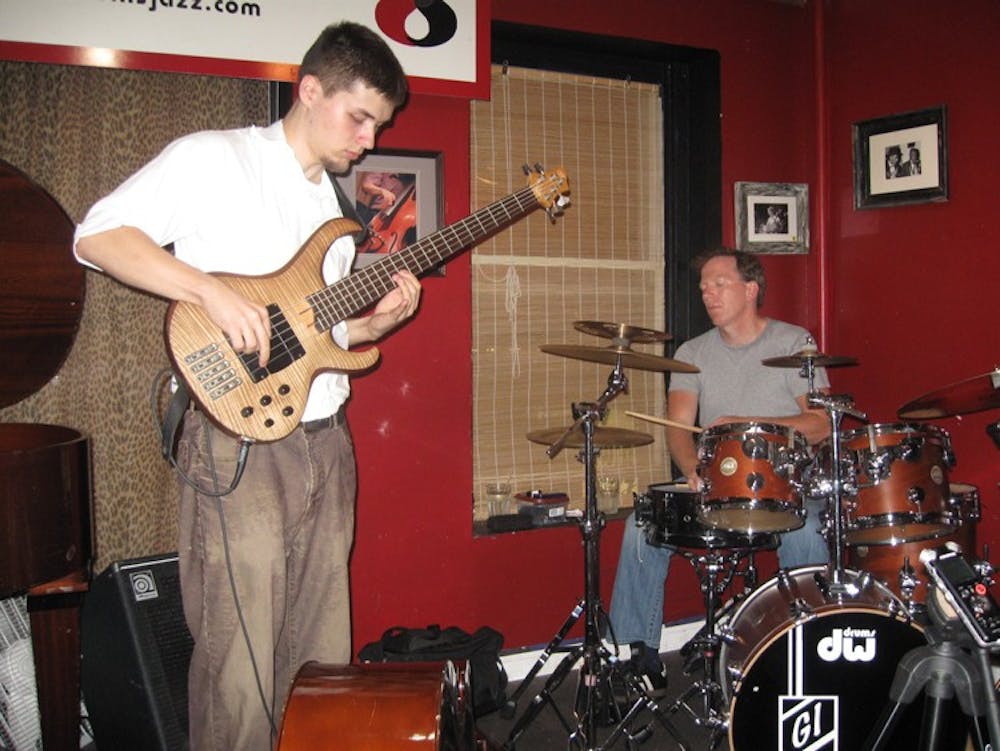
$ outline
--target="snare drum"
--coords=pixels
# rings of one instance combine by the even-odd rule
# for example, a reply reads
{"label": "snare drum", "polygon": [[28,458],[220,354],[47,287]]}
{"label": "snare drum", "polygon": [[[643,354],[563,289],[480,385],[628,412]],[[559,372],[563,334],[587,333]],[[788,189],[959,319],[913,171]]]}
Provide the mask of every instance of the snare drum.
{"label": "snare drum", "polygon": [[793,530],[803,526],[805,513],[798,487],[800,469],[808,458],[808,449],[805,437],[790,427],[752,422],[721,425],[705,430],[698,439],[698,473],[702,480],[704,503],[701,513],[704,523],[719,529],[750,534]]}
{"label": "snare drum", "polygon": [[775,534],[742,534],[708,527],[700,520],[701,496],[683,482],[650,485],[645,494],[637,496],[635,502],[635,514],[637,522],[643,524],[647,541],[650,545],[703,549],[775,549],[779,541]]}
{"label": "snare drum", "polygon": [[912,572],[907,575],[913,577],[914,588],[909,601],[919,606],[926,603],[929,579],[925,566],[920,560],[920,554],[924,549],[940,546],[951,540],[960,545],[962,552],[968,555],[976,556],[976,527],[981,516],[979,494],[976,486],[960,483],[949,483],[948,515],[956,524],[949,533],[937,538],[891,545],[864,545],[847,548],[846,565],[868,571],[883,581],[895,594],[903,596],[901,578],[907,559]]}
{"label": "snare drum", "polygon": [[856,545],[905,542],[932,538],[950,532],[952,526],[948,511],[948,469],[955,464],[948,434],[937,426],[909,424],[875,424],[845,432],[842,437],[843,455],[853,468],[858,498],[845,503],[845,537],[848,545]]}
{"label": "snare drum", "polygon": [[[905,616],[903,605],[878,581],[849,570],[843,573],[862,588],[858,595],[840,602],[821,587],[816,578],[830,576],[825,565],[783,570],[760,586],[734,611],[731,621],[721,627],[720,679],[725,697],[730,700],[730,742],[732,751],[756,751],[760,749],[860,749],[885,708],[899,660],[911,649],[926,644],[922,631]],[[889,748],[917,748],[922,703],[916,702],[907,709],[890,740]]]}

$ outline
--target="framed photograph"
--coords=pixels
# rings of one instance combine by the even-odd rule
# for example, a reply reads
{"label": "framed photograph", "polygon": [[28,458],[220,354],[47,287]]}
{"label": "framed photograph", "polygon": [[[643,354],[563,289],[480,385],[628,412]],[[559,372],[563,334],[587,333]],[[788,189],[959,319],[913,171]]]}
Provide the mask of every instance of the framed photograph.
{"label": "framed photograph", "polygon": [[808,189],[807,184],[779,183],[736,182],[734,199],[737,248],[745,251],[759,253],[807,253],[809,248]]}
{"label": "framed photograph", "polygon": [[854,204],[857,209],[946,201],[948,196],[947,122],[945,105],[932,108],[859,122],[853,125],[854,169]]}
{"label": "framed photograph", "polygon": [[[355,267],[360,268],[376,260],[384,254],[396,252],[439,229],[442,223],[443,211],[441,168],[443,163],[439,152],[424,152],[377,150],[367,154],[347,173],[336,178],[346,195],[355,201],[355,210],[368,231],[366,239],[357,246]],[[443,266],[435,273],[443,274]]]}

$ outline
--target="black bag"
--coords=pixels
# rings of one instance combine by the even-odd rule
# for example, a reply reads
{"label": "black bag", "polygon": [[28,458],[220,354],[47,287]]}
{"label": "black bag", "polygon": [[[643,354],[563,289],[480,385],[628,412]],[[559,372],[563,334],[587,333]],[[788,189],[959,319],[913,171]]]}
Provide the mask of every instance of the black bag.
{"label": "black bag", "polygon": [[498,656],[503,644],[503,635],[488,626],[481,627],[471,634],[456,626],[442,628],[435,624],[423,629],[394,627],[384,632],[380,640],[366,645],[359,652],[359,659],[364,662],[432,662],[463,659],[468,665],[468,678],[473,700],[473,710],[476,717],[495,711],[506,703],[507,674]]}

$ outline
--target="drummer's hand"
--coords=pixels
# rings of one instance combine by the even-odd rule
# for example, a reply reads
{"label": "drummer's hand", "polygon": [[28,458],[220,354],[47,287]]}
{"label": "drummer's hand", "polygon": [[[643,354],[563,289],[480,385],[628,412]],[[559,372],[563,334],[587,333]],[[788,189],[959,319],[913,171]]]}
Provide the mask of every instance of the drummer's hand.
{"label": "drummer's hand", "polygon": [[696,492],[702,492],[702,480],[695,472],[690,474],[680,479],[685,482],[689,488]]}
{"label": "drummer's hand", "polygon": [[749,418],[733,415],[724,415],[719,417],[708,426],[709,428],[721,425],[735,423],[750,422]]}

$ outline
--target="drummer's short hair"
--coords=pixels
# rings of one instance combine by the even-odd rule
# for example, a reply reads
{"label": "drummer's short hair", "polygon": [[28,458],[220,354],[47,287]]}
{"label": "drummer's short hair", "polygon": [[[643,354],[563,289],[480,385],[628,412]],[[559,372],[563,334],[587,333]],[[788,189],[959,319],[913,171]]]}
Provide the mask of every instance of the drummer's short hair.
{"label": "drummer's short hair", "polygon": [[719,247],[702,252],[693,259],[691,264],[694,271],[700,274],[703,266],[711,259],[717,257],[730,257],[735,260],[737,269],[744,282],[756,282],[758,286],[756,305],[758,309],[763,305],[764,301],[767,283],[764,268],[759,259],[756,255],[745,251],[724,247]]}

